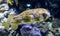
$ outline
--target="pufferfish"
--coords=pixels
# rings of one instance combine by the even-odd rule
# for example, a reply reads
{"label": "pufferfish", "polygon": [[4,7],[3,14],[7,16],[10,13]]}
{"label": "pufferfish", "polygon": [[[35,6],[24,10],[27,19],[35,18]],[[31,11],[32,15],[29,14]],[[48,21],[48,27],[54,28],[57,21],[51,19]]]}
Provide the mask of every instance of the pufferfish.
{"label": "pufferfish", "polygon": [[36,9],[31,9],[23,11],[23,12],[18,15],[13,17],[13,19],[16,21],[20,21],[18,22],[22,21],[26,22],[27,20],[27,22],[32,20],[36,21],[37,20],[43,21],[48,19],[50,16],[50,12],[47,10],[43,8],[38,8]]}

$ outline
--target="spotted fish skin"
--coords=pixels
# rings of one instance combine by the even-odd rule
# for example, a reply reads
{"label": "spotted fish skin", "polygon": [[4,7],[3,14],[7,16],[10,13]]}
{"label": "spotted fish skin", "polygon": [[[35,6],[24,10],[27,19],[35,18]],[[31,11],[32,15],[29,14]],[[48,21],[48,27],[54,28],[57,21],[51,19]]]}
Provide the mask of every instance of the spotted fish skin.
{"label": "spotted fish skin", "polygon": [[[45,17],[48,17],[44,19],[47,19],[50,17],[50,12],[47,10],[43,8],[38,8],[36,9],[32,9],[23,11],[23,12],[18,15],[13,17],[14,21],[16,19],[17,20],[21,20],[22,21],[26,18],[30,19],[33,20],[37,19],[38,17],[38,19],[41,18],[43,19],[45,18],[40,16],[44,16],[42,15],[44,14],[48,15]],[[26,19],[26,20],[27,20],[28,19]],[[40,19],[40,20],[41,20],[42,19]]]}

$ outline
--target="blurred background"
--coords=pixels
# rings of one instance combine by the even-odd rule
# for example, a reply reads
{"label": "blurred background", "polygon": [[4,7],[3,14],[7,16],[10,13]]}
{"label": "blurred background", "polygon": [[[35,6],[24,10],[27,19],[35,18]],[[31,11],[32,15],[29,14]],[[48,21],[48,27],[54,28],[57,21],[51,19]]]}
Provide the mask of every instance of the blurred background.
{"label": "blurred background", "polygon": [[[20,13],[22,13],[23,11],[25,11],[25,10],[29,10],[29,9],[44,8],[47,9],[54,18],[54,22],[51,22],[49,24],[52,23],[53,24],[53,29],[50,30],[54,31],[55,34],[55,28],[58,29],[60,31],[60,0],[0,0],[0,25],[2,24],[3,26],[5,26],[5,28],[10,29],[11,27],[12,26],[14,33],[17,28],[17,29],[20,22],[20,20],[18,24],[18,20],[17,23],[10,22],[10,20],[12,20],[13,16],[19,15]],[[6,3],[7,4],[6,10],[5,9],[4,10],[1,10],[2,7],[6,6],[6,5],[4,5],[2,6],[2,4],[5,4]],[[16,14],[16,15],[10,15],[10,14]],[[7,21],[7,17],[9,21],[8,22],[6,22]],[[10,33],[10,30],[8,31]],[[1,13],[1,12],[3,12]],[[2,16],[4,16],[2,17]],[[2,22],[4,22],[2,23]],[[1,28],[1,26],[0,27]],[[59,35],[60,36],[60,34]],[[2,6],[2,7],[1,6]],[[8,7],[9,6],[9,7]],[[6,12],[5,11],[6,11]],[[5,13],[4,12],[5,12]],[[3,14],[3,15],[2,15]],[[15,20],[15,19],[14,19]],[[4,27],[3,28],[4,28]],[[11,35],[10,36],[11,36]]]}

